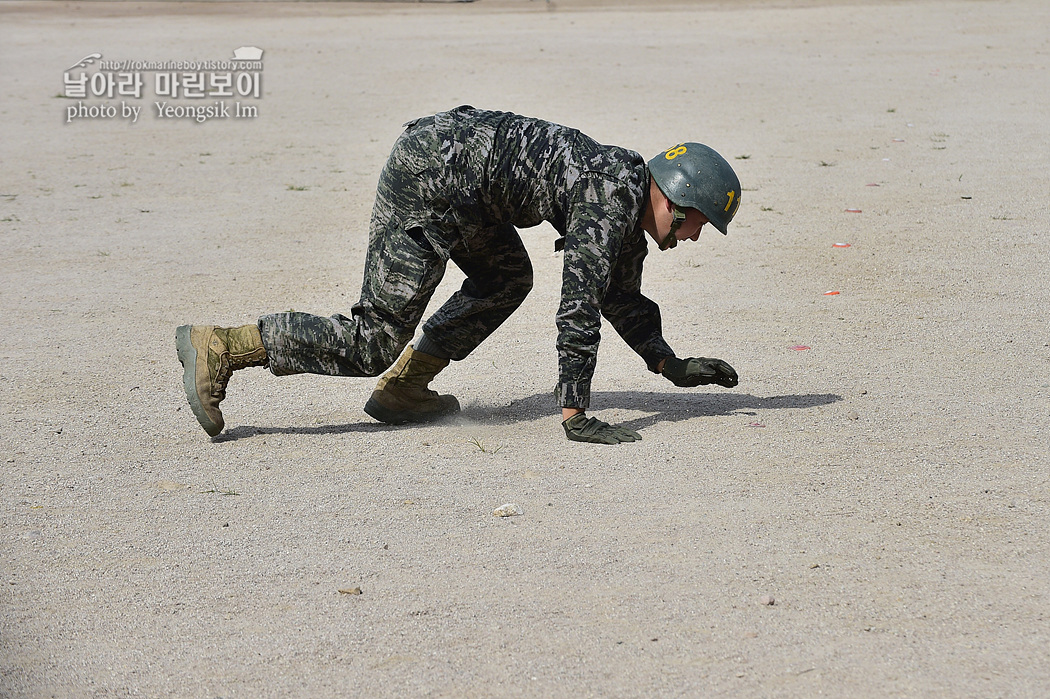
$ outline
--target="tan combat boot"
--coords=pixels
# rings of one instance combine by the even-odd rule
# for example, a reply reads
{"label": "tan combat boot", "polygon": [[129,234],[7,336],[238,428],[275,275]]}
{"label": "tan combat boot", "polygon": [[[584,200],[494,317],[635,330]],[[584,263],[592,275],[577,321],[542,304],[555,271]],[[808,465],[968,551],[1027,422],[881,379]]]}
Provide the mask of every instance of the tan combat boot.
{"label": "tan combat boot", "polygon": [[267,366],[267,357],[258,326],[254,324],[233,328],[224,328],[213,326],[179,326],[176,332],[176,345],[178,357],[184,368],[184,386],[189,403],[196,418],[208,434],[213,437],[219,434],[224,426],[224,420],[218,404],[225,398],[227,384],[233,371],[252,366]]}
{"label": "tan combat boot", "polygon": [[380,380],[372,395],[363,408],[366,413],[377,420],[390,424],[419,423],[432,421],[460,410],[458,400],[452,395],[441,395],[426,387],[436,375],[449,364],[449,360],[422,353],[409,346],[397,362]]}

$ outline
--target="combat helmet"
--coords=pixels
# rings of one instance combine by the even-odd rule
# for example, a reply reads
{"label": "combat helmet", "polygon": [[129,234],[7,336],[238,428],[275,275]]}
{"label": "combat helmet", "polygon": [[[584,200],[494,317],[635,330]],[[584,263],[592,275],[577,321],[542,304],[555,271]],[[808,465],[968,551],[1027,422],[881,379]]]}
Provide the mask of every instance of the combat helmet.
{"label": "combat helmet", "polygon": [[[741,194],[739,179],[730,165],[722,156],[708,146],[698,143],[688,142],[676,145],[660,153],[648,162],[650,173],[662,192],[675,206],[697,209],[724,235],[739,206]],[[676,223],[684,219],[684,215],[676,211]]]}

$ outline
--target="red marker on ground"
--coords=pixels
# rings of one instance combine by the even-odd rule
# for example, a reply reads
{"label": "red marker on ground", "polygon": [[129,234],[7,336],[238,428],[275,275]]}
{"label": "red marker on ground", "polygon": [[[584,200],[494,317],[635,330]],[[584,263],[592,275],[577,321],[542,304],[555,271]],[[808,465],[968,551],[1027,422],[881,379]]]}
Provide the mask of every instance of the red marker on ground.
{"label": "red marker on ground", "polygon": [[835,243],[831,246],[837,248],[846,248],[851,247],[851,243]]}
{"label": "red marker on ground", "polygon": [[823,294],[825,295],[838,295],[841,293],[838,291],[828,291]]}
{"label": "red marker on ground", "polygon": [[807,350],[811,349],[811,347],[803,345],[798,345],[790,347],[790,349],[798,351]]}
{"label": "red marker on ground", "polygon": [[848,208],[844,210],[848,213],[862,213],[862,210],[858,209],[850,208]]}

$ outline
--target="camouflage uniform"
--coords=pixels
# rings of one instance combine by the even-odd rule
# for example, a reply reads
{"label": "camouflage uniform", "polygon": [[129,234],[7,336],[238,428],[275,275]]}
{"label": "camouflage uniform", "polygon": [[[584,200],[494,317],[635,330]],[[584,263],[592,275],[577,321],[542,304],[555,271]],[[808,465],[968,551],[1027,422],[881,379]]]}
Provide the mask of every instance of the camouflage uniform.
{"label": "camouflage uniform", "polygon": [[265,316],[258,321],[273,374],[307,373],[349,376],[374,376],[386,369],[409,343],[450,258],[467,275],[462,287],[422,327],[426,340],[457,361],[466,357],[519,306],[532,287],[532,267],[517,230],[547,221],[563,236],[557,244],[565,250],[561,302],[557,315],[559,366],[558,400],[562,407],[587,408],[599,340],[602,314],[654,372],[658,361],[674,354],[662,337],[659,307],[640,293],[642,265],[647,249],[641,222],[649,192],[649,173],[644,159],[632,150],[601,145],[576,130],[515,114],[461,108],[408,122],[381,174],[372,219],[361,299],[347,316],[325,318],[297,312]]}

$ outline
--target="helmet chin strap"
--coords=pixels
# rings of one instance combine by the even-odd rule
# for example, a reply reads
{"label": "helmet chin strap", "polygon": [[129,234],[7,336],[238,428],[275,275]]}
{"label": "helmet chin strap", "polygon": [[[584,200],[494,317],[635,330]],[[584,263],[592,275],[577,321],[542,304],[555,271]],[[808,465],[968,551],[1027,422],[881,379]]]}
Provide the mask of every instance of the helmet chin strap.
{"label": "helmet chin strap", "polygon": [[672,211],[673,219],[668,233],[659,245],[659,251],[665,251],[674,248],[678,242],[676,234],[686,220],[686,214],[676,205],[672,203]]}

